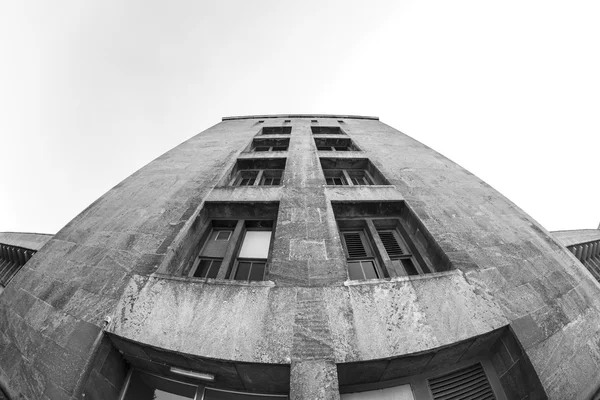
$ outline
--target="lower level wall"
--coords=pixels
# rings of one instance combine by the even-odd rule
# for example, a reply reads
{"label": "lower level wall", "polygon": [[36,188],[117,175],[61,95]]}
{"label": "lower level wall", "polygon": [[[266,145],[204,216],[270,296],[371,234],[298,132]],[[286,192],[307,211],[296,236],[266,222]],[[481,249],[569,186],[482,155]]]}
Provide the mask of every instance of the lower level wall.
{"label": "lower level wall", "polygon": [[95,359],[92,364],[92,368],[84,385],[83,394],[82,398],[86,400],[117,400],[124,385],[127,373],[129,367],[118,350],[114,347],[106,335],[102,340]]}

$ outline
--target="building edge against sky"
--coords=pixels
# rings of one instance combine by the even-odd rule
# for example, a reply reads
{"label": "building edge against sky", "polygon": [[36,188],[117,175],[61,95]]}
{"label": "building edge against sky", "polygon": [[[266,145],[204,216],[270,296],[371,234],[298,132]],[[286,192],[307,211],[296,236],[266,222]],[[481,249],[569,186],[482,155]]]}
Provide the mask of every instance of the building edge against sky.
{"label": "building edge against sky", "polygon": [[[20,267],[0,294],[0,387],[10,398],[45,399],[146,399],[155,388],[189,397],[203,392],[206,398],[246,398],[238,392],[288,396],[293,399],[355,399],[391,391],[406,398],[432,399],[452,381],[451,390],[493,394],[498,398],[591,398],[600,383],[600,288],[594,274],[600,237],[568,245],[565,234],[559,241],[498,192],[467,171],[422,144],[371,117],[336,115],[282,115],[227,118],[156,159],[104,194],[53,237],[30,259],[12,263]],[[248,251],[250,240],[257,251]]]}

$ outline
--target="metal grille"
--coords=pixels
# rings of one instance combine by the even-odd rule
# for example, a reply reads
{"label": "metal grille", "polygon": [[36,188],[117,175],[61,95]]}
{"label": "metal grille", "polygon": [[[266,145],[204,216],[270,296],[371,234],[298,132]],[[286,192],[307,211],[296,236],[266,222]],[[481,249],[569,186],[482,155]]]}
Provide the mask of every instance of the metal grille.
{"label": "metal grille", "polygon": [[349,232],[343,234],[349,258],[363,258],[368,257],[366,250],[362,241],[361,236],[359,232]]}
{"label": "metal grille", "polygon": [[480,363],[471,366],[434,379],[429,379],[429,384],[434,400],[492,400],[496,399],[481,364]]}
{"label": "metal grille", "polygon": [[392,231],[379,231],[378,233],[383,243],[385,249],[389,257],[392,258],[398,257],[404,255],[404,253]]}

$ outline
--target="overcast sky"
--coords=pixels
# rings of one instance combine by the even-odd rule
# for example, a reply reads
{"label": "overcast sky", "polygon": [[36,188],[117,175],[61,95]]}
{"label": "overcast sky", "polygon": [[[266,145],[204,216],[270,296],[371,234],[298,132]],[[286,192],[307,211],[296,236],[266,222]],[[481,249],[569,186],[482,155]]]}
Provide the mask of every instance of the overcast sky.
{"label": "overcast sky", "polygon": [[474,173],[512,200],[549,230],[596,228],[600,220],[600,112],[600,1],[443,1],[182,1],[13,1],[0,3],[0,231],[26,231],[54,233],[107,190],[161,154],[220,121],[221,116],[284,113],[341,113],[379,116],[382,121],[428,145]]}

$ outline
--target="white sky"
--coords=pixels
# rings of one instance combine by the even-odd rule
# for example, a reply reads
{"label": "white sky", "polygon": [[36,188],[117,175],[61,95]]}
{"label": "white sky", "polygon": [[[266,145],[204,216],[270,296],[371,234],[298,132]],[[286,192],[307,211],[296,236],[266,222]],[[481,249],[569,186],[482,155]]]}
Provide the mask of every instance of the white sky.
{"label": "white sky", "polygon": [[599,194],[600,105],[600,3],[596,1],[460,1],[222,1],[13,1],[0,3],[0,231],[26,231],[54,233],[97,198],[140,167],[195,134],[219,122],[222,116],[283,113],[338,113],[374,115],[462,165],[504,194],[550,230],[598,227],[600,220]]}

